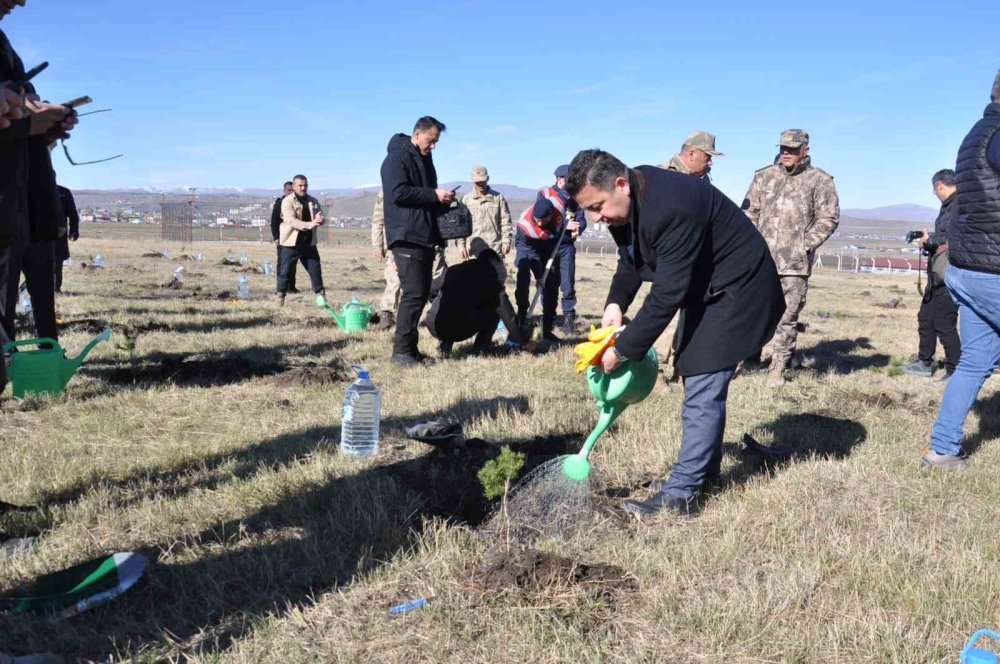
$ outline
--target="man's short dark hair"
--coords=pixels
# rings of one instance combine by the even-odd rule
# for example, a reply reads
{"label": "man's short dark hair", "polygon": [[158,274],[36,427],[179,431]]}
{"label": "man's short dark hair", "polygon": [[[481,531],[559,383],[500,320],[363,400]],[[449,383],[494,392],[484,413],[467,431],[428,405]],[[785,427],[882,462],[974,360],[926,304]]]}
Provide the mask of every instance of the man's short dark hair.
{"label": "man's short dark hair", "polygon": [[446,129],[446,125],[435,118],[431,116],[423,116],[416,121],[413,131],[414,134],[419,131],[425,133],[429,131],[430,129],[435,128],[442,134]]}
{"label": "man's short dark hair", "polygon": [[585,186],[589,185],[603,191],[610,191],[613,187],[616,177],[628,177],[628,168],[624,163],[609,153],[598,149],[582,150],[575,156],[571,163],[565,186],[567,193],[572,197],[579,193]]}
{"label": "man's short dark hair", "polygon": [[296,180],[301,180],[307,182],[308,182],[308,180],[305,175],[299,174],[298,174],[293,177],[293,181]]}
{"label": "man's short dark hair", "polygon": [[283,185],[283,187],[286,187],[294,184],[293,181],[286,181]]}
{"label": "man's short dark hair", "polygon": [[955,171],[951,169],[941,169],[932,176],[932,186],[942,183],[946,186],[955,186],[956,182]]}
{"label": "man's short dark hair", "polygon": [[1000,103],[1000,70],[998,70],[997,74],[992,87],[991,99],[993,103]]}

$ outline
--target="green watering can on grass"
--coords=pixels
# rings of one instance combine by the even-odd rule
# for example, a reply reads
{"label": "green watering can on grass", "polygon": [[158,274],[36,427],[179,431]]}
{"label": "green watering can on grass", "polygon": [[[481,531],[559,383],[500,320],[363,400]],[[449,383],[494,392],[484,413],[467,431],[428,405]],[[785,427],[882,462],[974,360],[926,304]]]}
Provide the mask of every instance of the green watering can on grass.
{"label": "green watering can on grass", "polygon": [[594,366],[588,368],[586,374],[588,385],[598,404],[600,415],[598,423],[586,440],[580,452],[566,457],[563,464],[563,471],[570,479],[583,480],[589,476],[592,467],[587,459],[597,440],[629,405],[638,403],[646,398],[651,392],[656,383],[658,370],[658,359],[655,349],[650,348],[645,357],[637,362],[627,361],[610,373],[604,373]]}
{"label": "green watering can on grass", "polygon": [[370,304],[359,302],[355,296],[350,302],[343,305],[340,313],[330,306],[323,295],[316,295],[316,307],[324,308],[329,312],[339,327],[345,332],[364,331],[375,313],[374,309]]}
{"label": "green watering can on grass", "polygon": [[76,358],[66,358],[64,350],[56,340],[50,338],[32,339],[12,342],[4,345],[4,353],[10,352],[16,347],[50,344],[52,348],[13,352],[8,370],[13,387],[14,397],[21,398],[29,394],[42,394],[57,395],[62,391],[88,355],[100,342],[110,339],[112,329],[108,328],[91,340]]}

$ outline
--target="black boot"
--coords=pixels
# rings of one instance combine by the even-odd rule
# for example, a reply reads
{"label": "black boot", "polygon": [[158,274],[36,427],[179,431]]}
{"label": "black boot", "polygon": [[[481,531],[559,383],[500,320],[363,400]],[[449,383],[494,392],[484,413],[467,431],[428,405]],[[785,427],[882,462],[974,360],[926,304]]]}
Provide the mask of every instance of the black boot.
{"label": "black boot", "polygon": [[553,333],[554,323],[554,319],[543,320],[543,333],[542,338],[546,341],[554,343],[558,343],[563,341]]}

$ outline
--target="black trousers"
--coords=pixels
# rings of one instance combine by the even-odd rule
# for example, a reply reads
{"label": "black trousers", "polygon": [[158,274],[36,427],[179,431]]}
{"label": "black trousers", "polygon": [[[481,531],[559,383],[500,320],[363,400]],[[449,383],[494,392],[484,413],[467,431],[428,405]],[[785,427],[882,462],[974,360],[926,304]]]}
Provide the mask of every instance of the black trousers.
{"label": "black trousers", "polygon": [[289,272],[293,273],[295,264],[298,260],[302,262],[309,274],[314,292],[319,293],[324,290],[321,267],[320,257],[316,246],[308,246],[306,247],[282,247],[279,256],[279,272],[277,280],[277,292],[282,293],[287,293],[289,286]]}
{"label": "black trousers", "polygon": [[463,341],[475,337],[474,347],[478,350],[488,350],[492,343],[492,338],[496,331],[500,318],[495,310],[476,309],[466,312],[461,316],[442,316],[438,310],[436,317],[430,317],[434,311],[433,306],[428,315],[427,326],[430,332],[439,340],[450,344]]}
{"label": "black trousers", "polygon": [[[9,293],[7,286],[10,279],[16,284],[19,280],[19,275],[15,275],[11,278],[9,269],[12,255],[16,250],[9,245],[0,248],[0,348],[13,340],[7,333],[8,326],[7,311],[7,300]],[[2,392],[7,382],[5,359],[0,354],[0,392]],[[8,327],[13,327],[13,320]],[[17,286],[14,291],[16,297]]]}
{"label": "black trousers", "polygon": [[932,363],[936,350],[937,340],[939,339],[945,351],[945,368],[948,373],[953,372],[960,358],[961,352],[961,343],[957,328],[958,318],[958,309],[946,287],[942,286],[928,288],[929,298],[926,294],[918,313],[919,357],[924,362]]}
{"label": "black trousers", "polygon": [[[296,262],[293,262],[288,273],[287,282],[287,290],[292,291],[296,290]],[[282,270],[282,247],[277,244],[277,257],[276,266],[277,274],[280,275]]]}
{"label": "black trousers", "polygon": [[392,250],[399,278],[401,291],[396,319],[396,326],[393,350],[393,354],[418,355],[418,325],[421,314],[429,298],[433,269],[436,254],[434,247],[410,246],[394,246]]}
{"label": "black trousers", "polygon": [[[535,258],[519,257],[516,262],[517,268],[515,299],[519,317],[527,314],[530,301],[530,289],[532,277],[537,281],[541,280],[545,270],[545,259]],[[553,264],[547,280],[542,286],[542,312],[543,330],[551,330],[556,313],[560,284],[560,273],[558,261]]]}
{"label": "black trousers", "polygon": [[3,323],[5,333],[10,340],[15,340],[14,320],[17,303],[20,273],[24,272],[28,293],[31,299],[37,337],[57,339],[58,331],[55,320],[55,302],[54,243],[51,241],[31,242],[22,249],[12,251],[8,266],[8,274],[6,288],[5,313]]}

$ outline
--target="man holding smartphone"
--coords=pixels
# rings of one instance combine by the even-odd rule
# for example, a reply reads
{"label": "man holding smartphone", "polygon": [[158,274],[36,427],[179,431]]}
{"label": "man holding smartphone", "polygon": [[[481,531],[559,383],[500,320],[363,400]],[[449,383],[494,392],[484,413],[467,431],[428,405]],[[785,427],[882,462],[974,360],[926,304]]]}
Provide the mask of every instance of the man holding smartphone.
{"label": "man holding smartphone", "polygon": [[[59,105],[48,104],[26,96],[27,77],[23,64],[4,33],[0,30],[0,86],[3,90],[1,107],[6,107],[0,127],[0,199],[0,345],[11,341],[7,331],[13,329],[13,315],[20,272],[19,258],[29,243],[28,193],[29,137],[53,140],[71,130],[77,121],[71,110]],[[0,393],[6,385],[6,362],[0,360]],[[14,5],[10,2],[0,2],[0,21],[12,10]]]}
{"label": "man holding smartphone", "polygon": [[418,349],[418,324],[421,313],[429,298],[434,263],[439,249],[443,245],[435,218],[456,199],[455,190],[439,189],[432,154],[446,126],[433,117],[425,116],[416,121],[412,135],[396,134],[390,139],[381,169],[387,246],[393,253],[399,276],[401,291],[391,363],[405,366],[420,365],[425,359]]}

